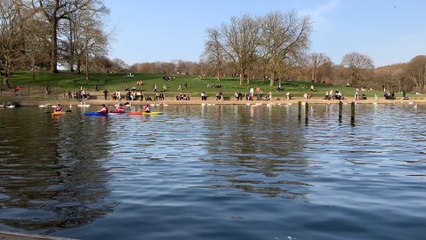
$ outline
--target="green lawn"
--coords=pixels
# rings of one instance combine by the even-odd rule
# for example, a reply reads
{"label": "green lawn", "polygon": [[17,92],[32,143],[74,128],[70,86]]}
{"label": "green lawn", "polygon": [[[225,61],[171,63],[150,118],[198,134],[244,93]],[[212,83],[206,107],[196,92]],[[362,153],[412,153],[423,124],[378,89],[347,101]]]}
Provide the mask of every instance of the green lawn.
{"label": "green lawn", "polygon": [[[158,91],[163,91],[163,86],[167,85],[167,90],[164,91],[166,96],[171,96],[182,93],[200,97],[200,92],[206,92],[209,96],[213,96],[218,91],[222,91],[225,97],[232,97],[235,92],[240,92],[244,94],[249,91],[250,87],[261,88],[265,94],[271,92],[274,98],[285,98],[286,92],[290,92],[294,97],[301,97],[306,92],[310,93],[315,97],[323,98],[327,90],[338,90],[342,92],[345,97],[350,98],[354,97],[355,89],[351,87],[337,86],[332,86],[318,83],[314,83],[315,90],[312,94],[310,90],[311,82],[305,82],[287,81],[282,83],[283,91],[278,92],[275,87],[270,87],[269,82],[261,80],[251,80],[250,84],[244,83],[240,87],[238,78],[226,78],[218,81],[214,78],[208,78],[202,79],[192,76],[174,76],[174,79],[169,81],[163,80],[163,75],[144,73],[135,73],[133,77],[129,77],[124,73],[116,73],[112,74],[100,73],[90,74],[90,80],[87,81],[84,74],[79,75],[74,73],[64,72],[53,74],[46,72],[37,72],[35,80],[33,83],[31,72],[18,72],[10,79],[10,85],[13,87],[17,85],[24,87],[23,93],[26,89],[30,89],[31,96],[35,97],[44,93],[44,89],[48,86],[53,94],[61,94],[65,92],[79,90],[81,86],[87,91],[93,94],[101,95],[104,89],[108,89],[109,92],[120,91],[124,91],[125,87],[141,89],[147,93],[153,92],[153,86],[156,85]],[[382,98],[382,92],[369,91],[364,93],[369,97],[373,97],[376,94]],[[212,86],[215,84],[221,84],[222,88],[207,88],[208,83]],[[137,86],[137,81],[143,81],[143,86]],[[95,86],[100,90],[95,92]],[[178,90],[180,85],[182,90]]]}

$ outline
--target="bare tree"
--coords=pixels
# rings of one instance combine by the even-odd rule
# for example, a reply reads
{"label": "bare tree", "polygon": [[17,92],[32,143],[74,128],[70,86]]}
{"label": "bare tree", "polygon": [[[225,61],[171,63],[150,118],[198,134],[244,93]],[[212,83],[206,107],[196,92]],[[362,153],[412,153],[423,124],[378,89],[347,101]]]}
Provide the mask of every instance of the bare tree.
{"label": "bare tree", "polygon": [[10,90],[11,87],[9,81],[10,77],[23,65],[24,59],[24,45],[22,41],[21,24],[20,10],[19,6],[16,1],[12,0],[4,0],[0,2],[0,72],[3,77],[3,84],[7,86]]}
{"label": "bare tree", "polygon": [[206,57],[206,61],[211,64],[215,66],[216,72],[216,77],[219,82],[222,74],[222,68],[225,61],[225,53],[222,46],[220,33],[217,29],[209,28],[207,31],[208,37],[207,35],[207,40],[205,44],[204,56]]}
{"label": "bare tree", "polygon": [[124,72],[129,70],[129,66],[121,59],[117,58],[113,58],[115,59],[112,59],[113,70],[119,72]]}
{"label": "bare tree", "polygon": [[413,82],[418,91],[424,92],[426,89],[426,55],[421,55],[415,57],[408,63],[405,71],[408,76]]}
{"label": "bare tree", "polygon": [[100,22],[96,21],[94,17],[89,15],[86,18],[82,25],[84,33],[84,50],[85,56],[86,76],[86,80],[89,80],[90,60],[99,54],[99,56],[106,55],[107,51],[105,47],[107,46],[108,40],[106,36],[103,32],[100,26]]}
{"label": "bare tree", "polygon": [[372,79],[374,71],[374,65],[372,60],[369,56],[354,52],[346,54],[343,58],[341,65],[345,67],[346,71],[346,78],[351,81],[352,86],[356,87],[367,82],[368,80]]}
{"label": "bare tree", "polygon": [[312,53],[309,57],[309,65],[311,72],[311,80],[316,82],[321,81],[321,82],[330,77],[331,73],[331,69],[332,63],[330,58],[328,57],[323,53]]}
{"label": "bare tree", "polygon": [[57,66],[58,62],[58,29],[60,25],[60,20],[69,19],[70,14],[72,14],[78,11],[85,11],[94,7],[99,0],[31,0],[31,3],[34,9],[42,13],[49,25],[50,31],[51,52],[50,53],[51,57],[50,62],[50,71],[54,73],[58,72]]}
{"label": "bare tree", "polygon": [[93,71],[98,72],[102,72],[107,73],[111,70],[113,66],[112,62],[108,57],[104,56],[93,56],[95,57],[91,60],[93,61],[92,66]]}
{"label": "bare tree", "polygon": [[272,86],[280,69],[284,67],[290,67],[301,60],[309,46],[309,39],[311,32],[311,21],[309,17],[298,18],[295,12],[290,12],[284,15],[279,12],[271,12],[261,19],[260,46],[265,49],[265,56],[267,59],[271,75],[270,82],[270,86]]}
{"label": "bare tree", "polygon": [[[50,65],[49,60],[49,51],[50,47],[49,42],[46,38],[49,34],[49,30],[46,26],[44,19],[41,18],[40,15],[34,14],[33,10],[29,8],[23,7],[24,10],[27,11],[27,15],[32,17],[27,18],[23,28],[25,33],[25,52],[27,65],[31,69],[32,73],[32,80],[34,83],[37,69],[44,68]],[[33,26],[37,26],[36,28]]]}
{"label": "bare tree", "polygon": [[406,84],[403,83],[406,81],[405,72],[404,74],[404,69],[401,67],[396,67],[392,72],[392,81],[396,83],[398,88],[398,92],[401,92],[402,90],[406,90],[408,89]]}
{"label": "bare tree", "polygon": [[[240,18],[234,17],[231,18],[231,23],[228,25],[223,23],[222,27],[221,32],[223,36],[223,48],[229,58],[237,67],[239,71],[240,77],[240,85],[242,85],[243,80],[246,76],[247,71],[253,64],[256,57],[257,52],[259,44],[259,27],[258,20],[254,19],[247,15],[245,15]],[[247,77],[247,81],[249,84],[249,77]]]}
{"label": "bare tree", "polygon": [[59,28],[65,37],[61,38],[59,51],[61,50],[63,60],[68,63],[71,72],[74,72],[74,64],[77,68],[77,73],[81,73],[81,67],[84,62],[86,68],[86,79],[88,76],[89,59],[94,57],[94,54],[98,56],[102,55],[106,55],[106,47],[108,44],[108,39],[107,34],[103,31],[103,27],[102,23],[105,16],[109,15],[109,10],[104,6],[102,2],[93,0],[83,9],[78,11],[72,12],[67,15],[67,20],[62,23],[63,27]]}

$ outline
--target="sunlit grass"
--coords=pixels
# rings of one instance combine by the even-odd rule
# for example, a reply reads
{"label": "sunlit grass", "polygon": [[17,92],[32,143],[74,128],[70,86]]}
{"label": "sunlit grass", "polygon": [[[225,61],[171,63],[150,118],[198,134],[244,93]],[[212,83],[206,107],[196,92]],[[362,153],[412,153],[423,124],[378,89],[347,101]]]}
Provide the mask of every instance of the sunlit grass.
{"label": "sunlit grass", "polygon": [[[61,72],[56,74],[52,74],[48,72],[37,72],[33,81],[31,72],[19,72],[14,75],[10,81],[12,87],[18,85],[38,90],[32,93],[42,92],[42,89],[49,87],[54,94],[58,94],[70,91],[76,91],[82,88],[89,92],[100,95],[104,89],[108,89],[109,92],[122,91],[127,87],[130,89],[134,87],[139,90],[150,93],[154,91],[154,85],[158,91],[163,91],[169,96],[182,93],[199,96],[201,92],[206,92],[208,96],[213,96],[216,92],[221,91],[225,97],[232,97],[236,92],[247,93],[251,87],[256,88],[260,88],[266,94],[271,92],[275,98],[280,97],[285,98],[286,92],[290,92],[293,96],[298,97],[302,96],[306,92],[315,97],[323,98],[326,91],[337,89],[342,92],[344,96],[352,98],[355,93],[355,88],[343,86],[334,86],[318,83],[291,81],[282,82],[283,91],[277,91],[276,86],[270,87],[268,81],[258,80],[251,80],[250,84],[244,83],[240,86],[238,78],[225,78],[218,81],[214,77],[200,79],[199,77],[191,76],[174,76],[173,80],[165,81],[162,74],[136,73],[130,78],[126,73],[115,73],[111,74],[103,73],[94,73],[89,75],[89,81],[84,74],[78,74],[67,72]],[[366,97],[372,97],[376,94],[380,96],[383,93],[374,91],[365,91]],[[220,84],[222,88],[216,88],[212,86],[215,84]],[[310,87],[313,83],[315,91],[311,92]],[[138,86],[137,81],[142,81],[144,85]],[[100,90],[96,93],[94,90],[96,86]],[[209,83],[212,87],[208,88]]]}

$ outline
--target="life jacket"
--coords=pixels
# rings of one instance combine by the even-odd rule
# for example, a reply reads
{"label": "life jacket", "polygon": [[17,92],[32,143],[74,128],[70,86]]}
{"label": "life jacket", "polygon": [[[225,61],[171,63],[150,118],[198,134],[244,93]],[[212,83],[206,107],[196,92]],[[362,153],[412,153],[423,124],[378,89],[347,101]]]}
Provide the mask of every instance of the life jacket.
{"label": "life jacket", "polygon": [[102,113],[107,114],[108,112],[108,108],[107,107],[103,107],[100,111]]}

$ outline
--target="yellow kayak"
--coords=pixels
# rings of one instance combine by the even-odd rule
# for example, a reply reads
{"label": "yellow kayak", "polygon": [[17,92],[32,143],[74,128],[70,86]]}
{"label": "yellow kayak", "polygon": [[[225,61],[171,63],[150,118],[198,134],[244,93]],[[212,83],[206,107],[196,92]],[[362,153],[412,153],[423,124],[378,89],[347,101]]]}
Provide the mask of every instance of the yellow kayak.
{"label": "yellow kayak", "polygon": [[127,112],[129,116],[130,115],[160,115],[164,113],[162,112],[148,112],[139,111],[135,112]]}

